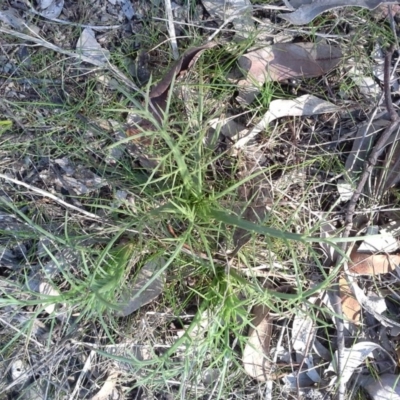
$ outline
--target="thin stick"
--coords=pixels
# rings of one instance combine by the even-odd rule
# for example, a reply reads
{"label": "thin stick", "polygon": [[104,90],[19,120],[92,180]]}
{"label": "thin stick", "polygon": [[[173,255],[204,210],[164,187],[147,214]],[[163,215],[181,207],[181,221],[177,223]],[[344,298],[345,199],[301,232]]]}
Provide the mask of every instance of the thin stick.
{"label": "thin stick", "polygon": [[21,181],[7,176],[8,175],[0,174],[0,179],[3,179],[7,181],[24,187],[44,197],[46,197],[65,207],[76,211],[90,218],[97,220],[103,219],[99,216],[81,209],[78,207],[68,203],[54,195],[50,193]]}
{"label": "thin stick", "polygon": [[384,79],[385,101],[391,120],[390,123],[384,131],[374,147],[368,160],[356,189],[350,201],[346,214],[345,222],[346,226],[342,237],[348,237],[352,227],[352,221],[356,206],[364,188],[365,184],[377,162],[378,159],[384,150],[387,142],[392,133],[396,130],[400,122],[399,116],[395,110],[392,102],[390,88],[390,66],[393,52],[394,52],[393,46],[387,53],[385,57],[384,74]]}
{"label": "thin stick", "polygon": [[179,52],[176,37],[175,29],[172,10],[171,1],[169,0],[165,0],[165,7],[167,16],[168,24],[168,29],[170,37],[171,43],[172,53],[174,60],[178,60],[179,58]]}

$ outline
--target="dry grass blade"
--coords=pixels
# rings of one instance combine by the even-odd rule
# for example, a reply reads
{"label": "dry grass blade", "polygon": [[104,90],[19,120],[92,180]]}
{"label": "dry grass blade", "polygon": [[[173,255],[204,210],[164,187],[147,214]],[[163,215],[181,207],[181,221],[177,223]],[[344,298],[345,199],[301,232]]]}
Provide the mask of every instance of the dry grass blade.
{"label": "dry grass blade", "polygon": [[32,186],[24,182],[11,178],[4,174],[0,174],[0,178],[20,186],[22,186],[32,191],[41,195],[41,196],[49,198],[63,206],[69,208],[78,212],[92,219],[98,220],[100,217],[94,214],[81,209],[69,203],[68,203],[54,195],[43,190]]}

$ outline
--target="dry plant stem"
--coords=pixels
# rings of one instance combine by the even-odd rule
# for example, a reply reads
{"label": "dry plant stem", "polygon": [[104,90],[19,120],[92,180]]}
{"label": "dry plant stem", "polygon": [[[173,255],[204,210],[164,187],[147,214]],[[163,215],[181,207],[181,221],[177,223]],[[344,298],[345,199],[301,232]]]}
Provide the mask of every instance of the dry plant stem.
{"label": "dry plant stem", "polygon": [[386,106],[390,116],[391,122],[384,131],[374,147],[368,160],[356,189],[350,201],[346,214],[346,220],[345,218],[346,226],[343,235],[344,239],[349,236],[352,226],[352,221],[356,206],[366,182],[377,162],[378,158],[384,150],[386,143],[391,135],[396,129],[399,126],[400,120],[398,115],[394,108],[391,98],[390,87],[390,67],[392,55],[394,51],[392,47],[388,52],[385,57],[384,82],[385,98]]}
{"label": "dry plant stem", "polygon": [[90,218],[97,220],[101,220],[102,218],[94,214],[81,209],[80,208],[66,202],[54,195],[50,193],[21,181],[7,176],[8,175],[0,174],[0,179],[3,179],[7,181],[24,187],[44,197],[46,197],[67,208],[69,208],[82,214]]}
{"label": "dry plant stem", "polygon": [[165,0],[165,8],[167,16],[168,24],[168,29],[171,41],[171,45],[173,58],[174,60],[178,60],[179,58],[179,52],[176,37],[175,29],[172,10],[171,1],[169,0]]}
{"label": "dry plant stem", "polygon": [[[399,126],[400,120],[398,115],[394,108],[391,97],[390,87],[390,66],[394,49],[392,46],[388,51],[385,57],[384,72],[384,86],[386,107],[390,116],[391,122],[384,131],[374,147],[367,162],[356,189],[349,203],[345,219],[345,229],[342,236],[344,238],[349,237],[352,227],[352,222],[357,203],[363,191],[365,184],[377,162],[378,158],[382,153],[389,138],[394,130]],[[337,368],[339,380],[339,386],[337,396],[337,400],[344,400],[346,389],[345,385],[340,379],[343,368],[341,364],[341,359],[343,359],[344,345],[343,319],[340,317],[342,314],[339,290],[339,284],[337,279],[329,294],[337,316],[335,318],[337,329],[338,364]],[[343,264],[344,256],[338,257],[337,265]],[[347,243],[343,243],[341,247],[342,253],[346,252]]]}

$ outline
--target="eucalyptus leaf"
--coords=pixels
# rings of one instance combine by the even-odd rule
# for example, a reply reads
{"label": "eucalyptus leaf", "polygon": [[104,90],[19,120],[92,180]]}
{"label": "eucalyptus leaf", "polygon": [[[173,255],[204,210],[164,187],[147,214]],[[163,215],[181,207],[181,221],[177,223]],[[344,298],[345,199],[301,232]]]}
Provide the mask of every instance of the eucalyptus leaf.
{"label": "eucalyptus leaf", "polygon": [[360,7],[372,10],[384,3],[397,3],[397,1],[366,0],[315,0],[310,3],[309,0],[306,0],[301,2],[297,0],[295,4],[291,3],[292,7],[299,6],[294,12],[286,14],[279,14],[280,17],[295,25],[302,25],[307,24],[319,15],[327,11],[338,8],[351,6]]}

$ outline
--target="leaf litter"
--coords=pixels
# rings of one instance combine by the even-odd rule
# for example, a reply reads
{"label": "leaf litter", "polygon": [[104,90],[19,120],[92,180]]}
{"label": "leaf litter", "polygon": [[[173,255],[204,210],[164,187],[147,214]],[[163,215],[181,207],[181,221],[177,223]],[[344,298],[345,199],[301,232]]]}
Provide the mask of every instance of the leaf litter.
{"label": "leaf litter", "polygon": [[[37,315],[46,322],[58,315],[57,334],[49,323],[41,330],[55,342],[51,365],[63,365],[71,383],[60,386],[58,369],[50,367],[48,382],[74,397],[79,393],[95,400],[120,394],[123,388],[118,381],[126,366],[133,367],[139,388],[148,386],[150,365],[165,353],[172,372],[181,366],[186,353],[177,347],[192,349],[187,337],[199,343],[211,336],[216,322],[223,329],[224,322],[217,316],[195,330],[189,326],[194,317],[181,316],[163,305],[163,294],[175,286],[178,295],[172,303],[196,308],[206,297],[198,286],[186,277],[172,283],[175,259],[169,263],[171,244],[182,238],[186,256],[195,256],[199,232],[192,230],[193,238],[183,235],[190,224],[173,222],[173,237],[162,237],[163,223],[150,227],[151,205],[140,202],[145,190],[140,185],[150,177],[163,178],[162,165],[171,155],[160,152],[158,132],[168,123],[175,128],[170,137],[179,139],[177,114],[168,115],[172,101],[189,102],[196,89],[180,99],[174,86],[193,86],[192,76],[199,77],[196,64],[203,52],[205,61],[222,49],[232,58],[243,75],[225,105],[227,114],[222,116],[221,103],[215,103],[213,115],[207,116],[206,126],[211,126],[213,139],[206,142],[209,150],[222,155],[223,163],[210,165],[214,176],[227,176],[237,182],[229,211],[252,223],[267,226],[275,219],[285,222],[284,227],[310,235],[321,216],[334,210],[336,223],[328,228],[320,247],[325,252],[324,271],[314,258],[301,260],[302,267],[313,265],[306,285],[322,295],[321,276],[334,269],[339,256],[338,249],[326,245],[331,237],[338,237],[344,225],[336,205],[354,197],[352,186],[364,169],[379,134],[392,123],[386,118],[355,122],[356,137],[347,136],[346,147],[354,143],[351,153],[336,143],[335,151],[340,155],[349,197],[345,200],[336,179],[321,181],[319,175],[325,173],[323,161],[309,169],[306,165],[315,147],[324,155],[333,150],[323,144],[344,120],[354,120],[354,106],[364,112],[362,106],[341,97],[337,82],[329,81],[329,75],[341,74],[344,65],[366,102],[374,106],[387,77],[375,42],[375,75],[379,85],[358,68],[348,69],[350,61],[339,37],[315,42],[309,36],[293,43],[261,42],[239,54],[226,44],[233,36],[235,43],[257,36],[259,16],[274,27],[271,35],[289,33],[276,18],[279,6],[266,6],[261,14],[250,1],[225,2],[206,1],[186,14],[216,19],[218,39],[210,35],[203,45],[190,46],[172,66],[148,43],[135,21],[152,12],[145,3],[98,0],[99,12],[83,13],[85,25],[73,18],[84,10],[61,1],[37,1],[38,28],[47,33],[46,42],[31,35],[32,42],[50,49],[54,40],[60,50],[76,48],[75,57],[104,70],[114,71],[112,80],[104,80],[92,66],[78,71],[96,79],[97,108],[107,108],[114,115],[101,127],[98,119],[86,119],[81,145],[91,162],[83,162],[76,145],[37,156],[33,147],[20,153],[5,152],[6,163],[2,170],[0,260],[3,295],[27,307],[21,315],[16,306],[7,309],[11,326],[21,331],[31,312],[32,333],[41,341]],[[360,339],[346,338],[346,348],[337,350],[334,320],[326,310],[314,318],[315,307],[330,307],[327,300],[315,302],[308,294],[306,304],[286,305],[279,318],[291,327],[284,341],[287,372],[277,370],[273,350],[281,325],[274,322],[276,311],[259,301],[248,316],[243,338],[229,332],[229,340],[245,339],[243,348],[235,347],[246,374],[257,382],[266,382],[266,398],[273,398],[274,387],[299,395],[334,394],[336,380],[350,385],[360,367],[373,361],[372,354],[383,350],[380,344],[364,340],[378,329],[366,321],[373,317],[381,329],[395,329],[399,324],[388,311],[396,296],[382,296],[386,281],[390,288],[399,264],[396,234],[386,234],[391,225],[395,232],[399,217],[374,217],[357,227],[366,237],[349,255],[348,268],[338,268],[345,277],[339,281],[343,317]],[[39,87],[30,79],[22,92],[17,80],[27,78],[15,67],[15,83],[1,77],[5,101],[0,102],[1,109],[22,130],[20,139],[6,131],[4,139],[18,146],[31,140],[31,132],[44,127],[29,125],[35,114],[46,129],[42,146],[55,139],[66,146],[75,140],[71,132],[80,128],[52,126],[52,115],[64,112],[67,102],[64,97],[73,88],[71,76],[66,89],[46,87],[48,94],[57,106],[55,113],[33,107],[9,113],[10,99],[37,95]],[[157,54],[152,86],[127,95],[119,87],[125,84],[131,89],[138,86],[113,66],[113,34],[107,36],[104,21],[120,24],[123,18],[129,20],[116,44],[135,34],[149,60]],[[234,262],[236,271],[241,271],[241,261],[251,270],[245,255],[256,240],[261,249],[254,261],[261,257],[265,243],[279,253],[279,246],[272,240],[252,236],[245,228],[224,226],[230,240],[218,240],[219,251],[199,258],[225,267],[227,273]],[[388,149],[371,178],[379,180],[364,192],[366,198],[376,191],[392,196],[397,183],[397,133],[389,141],[393,150]],[[279,16],[296,25],[332,9],[340,10],[351,3],[314,1],[284,2],[296,12]],[[264,261],[267,275],[275,286],[289,280],[292,289],[302,292],[298,263],[291,252],[283,262]],[[374,380],[365,370],[356,378],[374,400],[397,390],[396,375],[386,372]],[[211,353],[207,352],[207,362],[194,368],[201,369],[203,380],[193,380],[193,386],[211,398],[221,375]],[[265,108],[259,102],[269,82],[298,87],[291,99],[272,99]],[[0,12],[0,21],[19,32],[26,32],[27,10],[22,7],[18,13],[11,9]],[[87,325],[75,299],[86,297],[95,299],[102,323]],[[115,93],[143,118],[129,126],[121,126],[120,107],[109,106]],[[112,346],[104,332],[129,315],[135,328],[133,344],[123,341],[129,330],[114,335]],[[106,353],[115,366],[101,380],[91,369]],[[164,207],[157,191],[165,193],[171,188],[150,183],[158,207]],[[68,356],[75,367],[66,364],[64,334],[75,341]],[[70,22],[81,27],[78,35],[59,34]],[[146,215],[146,223],[140,226],[127,222],[140,211]],[[191,289],[193,302],[180,298],[182,285]],[[156,238],[161,250],[143,244],[144,238]],[[373,10],[381,2],[359,2],[355,5]],[[336,354],[331,369],[336,377],[331,380],[325,364]],[[154,308],[161,315],[155,325],[148,316]],[[66,24],[51,28],[47,21],[61,18]],[[295,180],[286,168],[290,167],[305,177]],[[132,172],[127,186],[120,168]],[[116,228],[129,232],[115,239],[112,233]],[[7,59],[0,59],[6,73],[12,69]],[[397,74],[392,64],[393,88],[396,92]],[[37,369],[26,374],[27,378],[41,371],[38,363],[32,364]],[[11,377],[7,387],[17,387],[17,377]],[[48,301],[53,295],[63,307],[60,314],[56,302]],[[81,75],[82,93],[90,87]],[[96,346],[90,348],[91,341],[84,328],[95,338]],[[128,347],[131,351],[122,355],[114,349]],[[27,360],[20,358],[16,362],[22,371]],[[290,207],[284,213],[276,205],[281,203]],[[207,182],[211,191],[218,185],[212,180]],[[244,282],[261,284],[262,277]],[[178,157],[191,159],[186,149]],[[230,355],[223,368],[232,368]],[[288,265],[296,270],[291,281]],[[81,231],[92,239],[80,240]],[[15,181],[25,184],[23,194]],[[76,207],[88,213],[73,214]],[[186,118],[191,118],[191,110],[186,106]],[[208,312],[199,310],[200,321]],[[323,209],[316,199],[327,201]],[[328,389],[315,389],[316,382]],[[36,398],[32,391],[24,397]],[[45,199],[39,193],[53,194]],[[174,375],[178,386],[181,375]],[[56,350],[65,355],[57,359]],[[80,287],[77,282],[91,282]],[[10,287],[15,280],[22,284]],[[122,323],[116,331],[126,329]],[[194,257],[188,263],[197,265]],[[44,398],[39,387],[38,398]]]}

